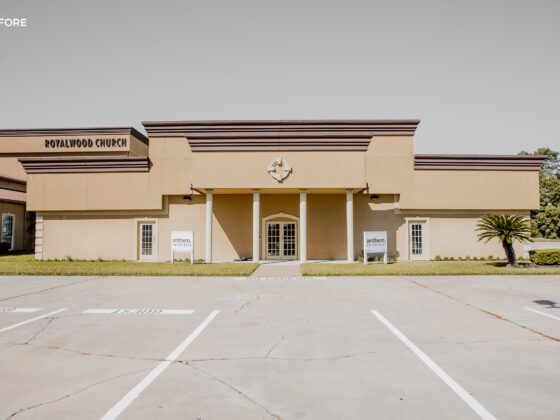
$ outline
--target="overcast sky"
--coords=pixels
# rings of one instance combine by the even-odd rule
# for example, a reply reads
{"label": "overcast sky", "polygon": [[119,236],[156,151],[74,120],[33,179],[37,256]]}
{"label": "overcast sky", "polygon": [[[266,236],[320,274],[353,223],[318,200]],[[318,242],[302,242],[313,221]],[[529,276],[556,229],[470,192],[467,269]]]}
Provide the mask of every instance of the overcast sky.
{"label": "overcast sky", "polygon": [[0,0],[0,17],[28,18],[28,28],[15,29],[0,27],[0,128],[64,127],[130,125],[141,128],[141,120],[254,119],[361,119],[418,118],[422,120],[415,138],[416,153],[515,153],[544,146],[560,149],[560,1],[472,1],[356,1],[226,0],[222,1],[70,0]]}

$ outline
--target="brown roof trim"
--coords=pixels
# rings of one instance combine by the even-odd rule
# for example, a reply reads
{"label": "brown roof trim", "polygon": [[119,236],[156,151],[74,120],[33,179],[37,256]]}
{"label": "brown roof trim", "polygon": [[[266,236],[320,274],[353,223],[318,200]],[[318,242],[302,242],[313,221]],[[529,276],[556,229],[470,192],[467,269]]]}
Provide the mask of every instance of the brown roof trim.
{"label": "brown roof trim", "polygon": [[67,173],[86,173],[145,172],[149,171],[149,161],[147,156],[140,157],[124,156],[113,156],[103,157],[99,156],[91,157],[40,157],[18,158],[27,174]]}
{"label": "brown roof trim", "polygon": [[5,175],[1,175],[0,173],[0,180],[2,181],[6,181],[23,185],[26,185],[26,180],[17,178],[15,178]]}
{"label": "brown roof trim", "polygon": [[541,167],[547,156],[508,155],[451,155],[422,154],[414,156],[414,170],[497,170],[508,171],[515,170],[538,171]]}
{"label": "brown roof trim", "polygon": [[413,135],[420,120],[258,120],[241,120],[239,121],[184,121],[142,122],[150,137],[186,137],[193,152],[210,151],[247,151],[270,150],[354,150],[365,151],[374,135]]}
{"label": "brown roof trim", "polygon": [[131,135],[146,144],[149,144],[149,139],[143,134],[134,128],[132,127],[92,127],[90,128],[49,128],[27,129],[0,129],[0,137],[4,136],[8,137],[29,136],[64,136],[71,135],[75,136],[92,135],[113,135],[122,134]]}
{"label": "brown roof trim", "polygon": [[14,204],[20,204],[25,205],[26,203],[26,201],[15,200],[5,199],[0,198],[0,202]]}
{"label": "brown roof trim", "polygon": [[0,202],[4,202],[22,204],[26,203],[26,191],[19,191],[8,189],[0,188]]}

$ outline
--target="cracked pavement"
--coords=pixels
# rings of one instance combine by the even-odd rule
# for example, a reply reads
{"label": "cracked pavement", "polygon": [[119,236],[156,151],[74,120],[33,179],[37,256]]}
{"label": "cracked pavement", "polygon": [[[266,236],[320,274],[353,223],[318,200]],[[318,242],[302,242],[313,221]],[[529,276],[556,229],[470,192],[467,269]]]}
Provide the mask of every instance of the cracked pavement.
{"label": "cracked pavement", "polygon": [[[215,308],[221,312],[181,355],[124,411],[120,418],[254,419],[407,418],[478,418],[475,414],[399,340],[369,312],[372,308],[378,310],[497,418],[520,419],[530,418],[555,419],[560,408],[560,341],[560,322],[523,310],[527,306],[560,316],[560,309],[540,307],[535,301],[560,301],[560,276],[472,276],[468,277],[403,277],[300,279],[137,277],[72,278],[68,277],[0,277],[0,299],[15,307],[40,307],[44,313],[64,307],[68,310],[0,334],[0,418],[100,418],[176,348]],[[131,315],[81,314],[87,308],[146,308],[195,309],[193,315]],[[8,326],[32,317],[24,313],[4,313],[0,315],[0,326]]]}

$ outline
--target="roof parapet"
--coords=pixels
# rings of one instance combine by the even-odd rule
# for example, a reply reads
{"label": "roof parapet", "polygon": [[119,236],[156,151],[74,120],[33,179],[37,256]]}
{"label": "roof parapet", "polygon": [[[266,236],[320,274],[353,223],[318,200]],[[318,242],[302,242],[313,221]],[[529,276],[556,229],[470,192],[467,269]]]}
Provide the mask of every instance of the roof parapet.
{"label": "roof parapet", "polygon": [[513,170],[538,171],[546,159],[546,156],[535,155],[531,156],[525,155],[471,155],[467,154],[463,155],[441,154],[420,154],[414,156],[414,170],[494,170],[509,171]]}
{"label": "roof parapet", "polygon": [[260,121],[250,120],[238,121],[184,121],[142,122],[150,137],[186,137],[193,152],[226,151],[293,150],[305,151],[312,150],[350,150],[365,151],[374,135],[413,135],[420,120],[264,120]]}
{"label": "roof parapet", "polygon": [[19,158],[18,160],[22,165],[27,174],[71,173],[97,173],[134,172],[149,172],[149,160],[147,156],[140,157],[132,156],[109,156],[105,157],[101,156],[87,157],[82,156],[76,157],[60,157],[33,157]]}

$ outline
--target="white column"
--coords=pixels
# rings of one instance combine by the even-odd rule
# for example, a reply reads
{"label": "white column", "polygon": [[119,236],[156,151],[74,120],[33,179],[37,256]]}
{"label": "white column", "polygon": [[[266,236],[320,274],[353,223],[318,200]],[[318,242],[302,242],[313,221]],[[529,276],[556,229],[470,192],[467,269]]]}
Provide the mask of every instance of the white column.
{"label": "white column", "polygon": [[253,190],[253,257],[253,261],[258,263],[259,259],[259,242],[260,220],[260,194],[259,190]]}
{"label": "white column", "polygon": [[213,203],[213,189],[206,189],[206,214],[205,212],[206,219],[205,240],[206,252],[206,256],[205,258],[207,263],[212,263],[212,221],[213,209],[212,211]]}
{"label": "white column", "polygon": [[353,208],[353,191],[349,188],[346,192],[346,210],[347,248],[347,258],[348,262],[354,262],[354,237]]}
{"label": "white column", "polygon": [[300,262],[304,264],[307,260],[307,201],[306,190],[300,190],[300,230],[299,234],[300,254]]}

